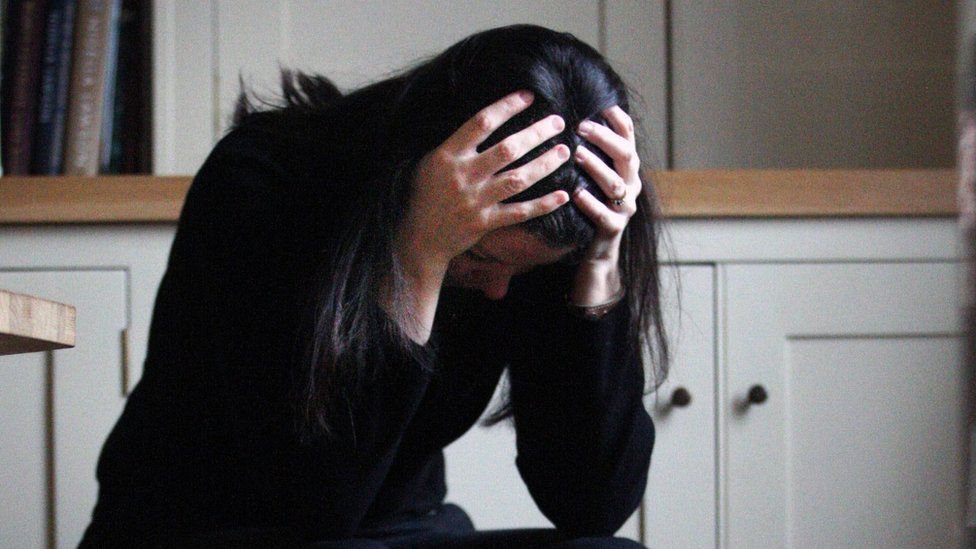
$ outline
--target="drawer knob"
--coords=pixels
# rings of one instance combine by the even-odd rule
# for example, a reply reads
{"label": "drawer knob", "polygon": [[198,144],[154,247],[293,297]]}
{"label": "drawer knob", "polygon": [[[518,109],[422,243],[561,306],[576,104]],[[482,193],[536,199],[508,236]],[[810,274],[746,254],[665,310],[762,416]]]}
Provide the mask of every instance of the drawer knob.
{"label": "drawer knob", "polygon": [[767,392],[762,385],[755,385],[750,388],[748,392],[747,399],[749,405],[756,404],[761,404],[765,402],[768,398]]}
{"label": "drawer knob", "polygon": [[689,391],[683,387],[678,387],[672,392],[670,405],[673,407],[685,407],[689,405],[691,401],[691,396]]}

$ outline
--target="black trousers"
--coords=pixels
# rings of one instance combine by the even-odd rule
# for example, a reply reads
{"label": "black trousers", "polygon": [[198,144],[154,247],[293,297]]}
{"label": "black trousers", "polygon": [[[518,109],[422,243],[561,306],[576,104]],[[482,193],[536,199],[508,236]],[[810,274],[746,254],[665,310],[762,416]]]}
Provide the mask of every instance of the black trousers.
{"label": "black trousers", "polygon": [[309,548],[322,549],[350,548],[357,549],[415,549],[466,548],[519,549],[540,548],[559,549],[614,548],[626,549],[643,548],[641,544],[624,538],[608,537],[569,538],[552,528],[489,530],[476,531],[467,513],[457,505],[445,503],[438,513],[391,525],[377,527],[360,532],[364,537],[348,540],[313,543]]}
{"label": "black trousers", "polygon": [[[322,541],[301,545],[308,549],[474,549],[531,549],[535,548],[558,549],[591,549],[602,548],[637,549],[645,547],[631,540],[614,537],[569,538],[554,528],[487,530],[476,530],[467,513],[457,505],[447,503],[436,513],[388,524],[378,525],[360,530],[356,538],[350,539]],[[264,530],[234,530],[206,534],[201,537],[193,536],[189,543],[180,546],[217,548],[228,547],[296,547],[293,542],[282,538],[280,533]]]}
{"label": "black trousers", "polygon": [[352,539],[320,541],[312,543],[299,541],[293,531],[270,528],[236,528],[202,532],[171,528],[157,529],[146,532],[133,532],[110,521],[90,524],[78,549],[113,547],[187,548],[228,549],[258,548],[265,549],[273,548],[292,549],[299,547],[310,549],[418,549],[454,548],[529,549],[538,548],[561,549],[605,548],[638,549],[644,546],[628,539],[612,537],[569,538],[554,528],[527,528],[504,530],[475,530],[470,517],[463,509],[451,503],[444,503],[438,512],[363,529]]}

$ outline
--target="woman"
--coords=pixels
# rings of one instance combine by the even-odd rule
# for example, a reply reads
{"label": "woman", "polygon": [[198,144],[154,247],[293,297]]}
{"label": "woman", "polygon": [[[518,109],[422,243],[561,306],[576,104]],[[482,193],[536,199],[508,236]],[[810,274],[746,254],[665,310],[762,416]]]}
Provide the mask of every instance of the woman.
{"label": "woman", "polygon": [[[284,105],[258,112],[242,91],[232,130],[218,143],[190,185],[155,306],[144,373],[103,449],[98,466],[99,499],[82,545],[395,547],[402,546],[626,546],[628,541],[610,537],[635,510],[643,494],[654,437],[654,427],[642,404],[646,364],[658,385],[666,372],[667,352],[661,320],[657,263],[658,221],[651,187],[642,181],[626,87],[597,52],[571,35],[528,24],[476,33],[412,69],[344,96],[323,77],[283,74]],[[485,409],[504,370],[509,374],[509,399],[487,422],[514,419],[520,472],[536,503],[557,528],[478,532],[460,507],[445,503],[443,448],[468,430]],[[576,132],[577,123],[589,119],[593,128]]]}

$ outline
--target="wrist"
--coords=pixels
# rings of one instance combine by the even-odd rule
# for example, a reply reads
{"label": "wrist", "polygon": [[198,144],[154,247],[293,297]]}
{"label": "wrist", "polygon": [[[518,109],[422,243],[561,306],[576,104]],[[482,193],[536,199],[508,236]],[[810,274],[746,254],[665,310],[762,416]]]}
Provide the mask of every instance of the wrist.
{"label": "wrist", "polygon": [[394,245],[394,259],[402,276],[402,285],[395,287],[391,272],[386,275],[383,285],[383,294],[381,298],[381,306],[390,314],[413,341],[421,345],[425,345],[430,336],[440,292],[448,265],[425,254],[422,241],[406,238],[402,232],[398,232]]}
{"label": "wrist", "polygon": [[407,229],[403,228],[398,232],[394,242],[394,254],[403,274],[413,283],[423,286],[440,286],[446,273],[450,258],[440,258],[430,251],[432,247],[428,245],[428,239],[416,235]]}
{"label": "wrist", "polygon": [[619,267],[616,261],[611,262],[587,260],[581,263],[577,269],[573,285],[568,297],[570,304],[582,307],[587,307],[600,305],[612,300],[619,295],[623,288]]}
{"label": "wrist", "polygon": [[590,320],[599,320],[613,309],[617,307],[624,297],[626,292],[625,288],[621,287],[617,293],[607,301],[597,304],[582,306],[575,304],[571,300],[567,300],[567,305],[571,313],[579,317]]}

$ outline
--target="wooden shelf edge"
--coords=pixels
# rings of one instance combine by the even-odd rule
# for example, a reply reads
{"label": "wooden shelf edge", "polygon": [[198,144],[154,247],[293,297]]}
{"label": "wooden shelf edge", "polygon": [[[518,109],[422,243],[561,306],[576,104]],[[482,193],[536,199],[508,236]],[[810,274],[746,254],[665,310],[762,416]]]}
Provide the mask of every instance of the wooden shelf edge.
{"label": "wooden shelf edge", "polygon": [[192,176],[116,175],[114,176],[78,177],[73,176],[27,177],[5,176],[0,179],[0,224],[148,222],[174,222],[178,219]]}
{"label": "wooden shelf edge", "polygon": [[886,169],[882,170],[690,170],[647,173],[654,182],[666,216],[672,218],[755,217],[867,217],[882,216],[941,217],[958,215],[957,191],[958,175],[954,169]]}
{"label": "wooden shelf edge", "polygon": [[[711,170],[644,171],[657,190],[665,216],[669,218],[933,216],[946,217],[958,215],[956,193],[958,176],[954,169],[776,170]],[[0,178],[0,224],[45,224],[177,222],[192,176],[117,175],[90,177],[28,177],[6,176]]]}

